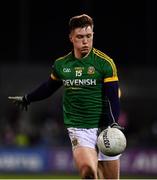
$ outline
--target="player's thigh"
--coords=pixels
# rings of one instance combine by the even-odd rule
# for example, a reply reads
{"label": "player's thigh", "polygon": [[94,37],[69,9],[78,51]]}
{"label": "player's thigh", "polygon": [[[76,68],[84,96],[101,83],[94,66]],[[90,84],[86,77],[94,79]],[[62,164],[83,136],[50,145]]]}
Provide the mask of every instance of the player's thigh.
{"label": "player's thigh", "polygon": [[120,173],[119,175],[120,171],[120,161],[118,158],[117,160],[105,161],[99,161],[98,164],[99,171],[98,171],[100,174],[100,176],[104,176],[100,178],[111,179],[119,179]]}
{"label": "player's thigh", "polygon": [[96,172],[97,170],[97,162],[98,164],[97,158],[97,154],[96,150],[88,147],[78,147],[74,149],[73,152],[74,162],[75,160],[76,165],[81,172],[82,168],[86,167],[90,167],[92,170]]}

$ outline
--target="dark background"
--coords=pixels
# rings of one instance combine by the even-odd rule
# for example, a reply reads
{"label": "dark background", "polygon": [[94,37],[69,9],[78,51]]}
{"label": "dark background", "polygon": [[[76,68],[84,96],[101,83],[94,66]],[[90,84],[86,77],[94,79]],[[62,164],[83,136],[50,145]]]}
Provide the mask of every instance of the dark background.
{"label": "dark background", "polygon": [[156,0],[141,0],[137,1],[133,0],[125,1],[116,1],[112,0],[108,1],[82,0],[70,1],[53,1],[47,0],[43,1],[17,0],[15,1],[2,1],[0,5],[1,19],[1,55],[0,53],[1,62],[19,62],[23,60],[27,62],[42,62],[47,63],[51,57],[55,58],[69,51],[70,45],[68,39],[68,21],[71,16],[83,13],[87,13],[93,17],[95,24],[95,46],[106,51],[115,59],[119,65],[150,65],[152,66],[156,64],[155,42],[156,28],[155,30],[156,16]]}
{"label": "dark background", "polygon": [[[16,0],[14,1],[0,1],[0,15],[1,19],[0,30],[0,96],[1,105],[0,114],[1,135],[0,137],[2,145],[37,145],[41,144],[52,145],[68,144],[69,141],[64,139],[61,133],[66,133],[63,129],[61,98],[62,89],[47,100],[32,105],[28,113],[21,112],[10,103],[6,98],[10,95],[22,95],[35,87],[49,76],[53,62],[57,58],[66,54],[71,50],[71,45],[68,38],[68,22],[71,17],[79,14],[86,13],[93,17],[95,23],[94,28],[95,35],[94,38],[94,47],[100,49],[113,58],[117,66],[122,92],[121,103],[122,109],[121,122],[126,128],[125,132],[130,146],[156,146],[157,134],[157,117],[156,113],[157,87],[156,79],[157,75],[156,38],[156,0],[136,0],[118,1],[114,0],[104,1],[89,0],[57,1],[47,0],[43,1],[27,0]],[[17,138],[22,136],[22,142]]]}

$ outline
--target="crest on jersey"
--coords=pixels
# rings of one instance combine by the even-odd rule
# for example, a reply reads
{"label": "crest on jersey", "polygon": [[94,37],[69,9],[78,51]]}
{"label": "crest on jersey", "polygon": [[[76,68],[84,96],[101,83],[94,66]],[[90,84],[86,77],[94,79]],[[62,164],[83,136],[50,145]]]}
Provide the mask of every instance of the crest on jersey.
{"label": "crest on jersey", "polygon": [[77,138],[73,138],[71,142],[72,142],[72,146],[75,147],[79,145],[78,139]]}
{"label": "crest on jersey", "polygon": [[88,67],[88,69],[87,73],[90,74],[90,75],[95,73],[95,68],[93,66],[89,66],[91,67]]}

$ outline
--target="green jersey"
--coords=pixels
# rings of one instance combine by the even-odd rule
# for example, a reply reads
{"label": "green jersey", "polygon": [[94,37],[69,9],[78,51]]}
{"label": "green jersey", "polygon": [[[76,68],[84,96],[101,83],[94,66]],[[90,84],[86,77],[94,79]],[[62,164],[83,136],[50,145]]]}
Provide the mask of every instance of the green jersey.
{"label": "green jersey", "polygon": [[63,103],[64,121],[66,127],[87,128],[96,128],[103,124],[101,123],[105,121],[105,114],[107,110],[105,105],[106,105],[105,97],[103,89],[105,83],[107,82],[118,81],[117,72],[116,67],[112,59],[102,52],[94,48],[93,48],[87,57],[81,58],[83,59],[78,59],[74,57],[73,52],[71,52],[65,56],[60,58],[55,61],[53,73],[51,75],[52,78],[56,80],[59,79],[63,81],[64,89]]}

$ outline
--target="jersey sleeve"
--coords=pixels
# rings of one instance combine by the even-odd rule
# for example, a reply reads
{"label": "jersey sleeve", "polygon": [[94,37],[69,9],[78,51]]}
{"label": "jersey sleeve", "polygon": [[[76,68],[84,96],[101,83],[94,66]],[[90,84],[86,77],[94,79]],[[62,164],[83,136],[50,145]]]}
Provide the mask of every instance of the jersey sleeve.
{"label": "jersey sleeve", "polygon": [[52,70],[51,75],[50,75],[53,80],[60,80],[59,75],[57,68],[57,66],[56,61],[55,61],[52,67]]}
{"label": "jersey sleeve", "polygon": [[104,74],[104,82],[106,83],[107,82],[111,82],[118,81],[117,69],[115,64],[113,60],[111,59],[107,59],[105,62],[105,64],[103,68]]}

